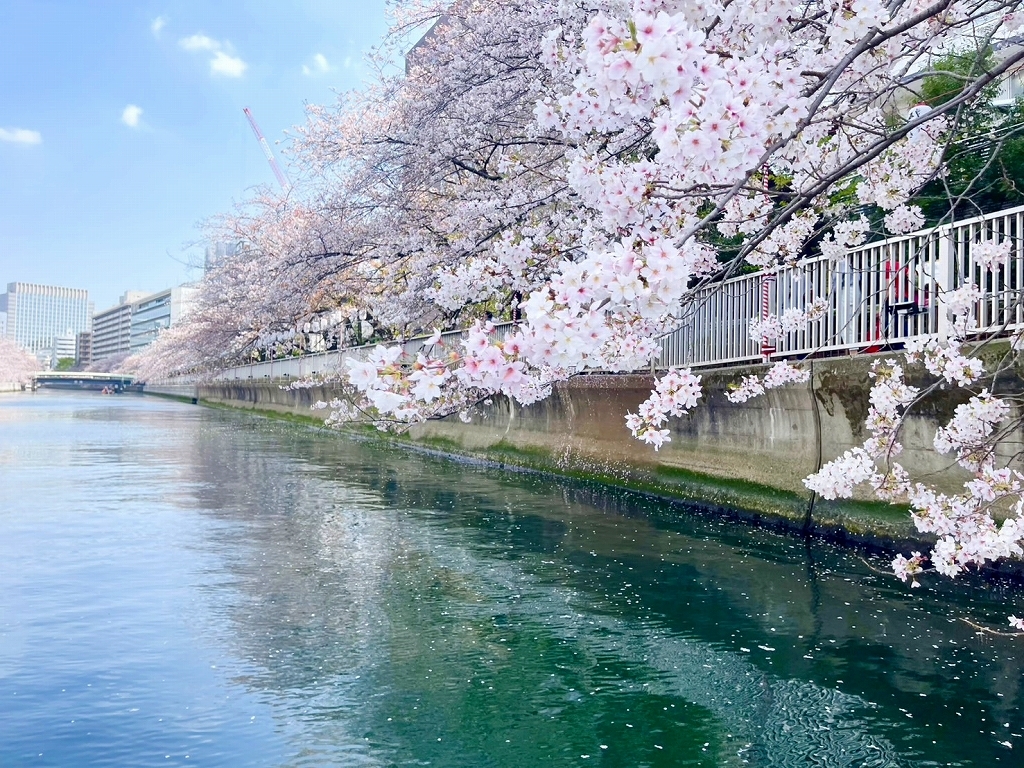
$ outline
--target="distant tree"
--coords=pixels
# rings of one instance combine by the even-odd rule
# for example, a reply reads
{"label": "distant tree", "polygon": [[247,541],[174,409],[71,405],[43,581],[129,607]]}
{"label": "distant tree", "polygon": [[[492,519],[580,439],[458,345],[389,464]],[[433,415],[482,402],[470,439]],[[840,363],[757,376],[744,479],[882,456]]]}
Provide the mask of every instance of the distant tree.
{"label": "distant tree", "polygon": [[128,353],[118,353],[93,362],[85,370],[89,372],[107,373],[119,371],[120,367],[128,356]]}
{"label": "distant tree", "polygon": [[[993,104],[999,90],[998,85],[992,84],[979,91],[976,97],[961,104],[957,111],[956,130],[944,151],[944,172],[924,187],[914,200],[921,207],[928,224],[938,223],[952,215],[962,218],[1017,205],[1024,204],[1024,105],[1019,100],[1006,109]],[[951,54],[936,62],[933,74],[924,79],[920,88],[921,102],[933,108],[940,108],[963,93],[964,89],[993,65],[993,54],[989,51],[980,58],[975,52]]]}
{"label": "distant tree", "polygon": [[69,371],[73,369],[75,364],[75,358],[63,357],[65,358],[59,358],[55,367],[55,371]]}
{"label": "distant tree", "polygon": [[41,367],[36,357],[9,339],[0,336],[0,383],[11,384],[18,384],[25,383]]}

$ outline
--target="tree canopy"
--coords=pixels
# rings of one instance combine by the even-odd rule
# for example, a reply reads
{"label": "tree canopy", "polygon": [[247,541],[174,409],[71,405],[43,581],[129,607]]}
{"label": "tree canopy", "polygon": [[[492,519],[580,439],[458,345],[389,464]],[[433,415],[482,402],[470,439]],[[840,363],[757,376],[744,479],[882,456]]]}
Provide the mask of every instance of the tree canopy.
{"label": "tree canopy", "polygon": [[28,382],[32,375],[42,369],[36,357],[7,337],[0,336],[0,383],[11,384],[23,384]]}
{"label": "tree canopy", "polygon": [[[914,197],[914,202],[920,205],[929,223],[941,223],[952,218],[963,218],[1024,204],[1024,104],[1019,99],[1002,108],[994,103],[999,92],[997,84],[991,84],[979,92],[977,97],[959,106],[955,130],[951,132],[944,151],[941,175],[924,186]],[[995,60],[991,50],[980,56],[975,52],[952,54],[939,59],[932,67],[933,73],[921,81],[921,102],[936,108],[959,96],[980,73],[992,67]]]}

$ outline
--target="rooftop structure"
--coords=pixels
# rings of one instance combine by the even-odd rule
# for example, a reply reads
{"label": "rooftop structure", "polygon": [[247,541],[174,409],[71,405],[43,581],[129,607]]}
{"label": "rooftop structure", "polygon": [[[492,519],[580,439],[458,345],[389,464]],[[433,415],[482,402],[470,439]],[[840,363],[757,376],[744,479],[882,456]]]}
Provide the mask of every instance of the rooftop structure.
{"label": "rooftop structure", "polygon": [[237,246],[235,243],[221,241],[206,247],[205,251],[204,266],[204,272],[208,272],[218,267],[228,259],[236,254]]}

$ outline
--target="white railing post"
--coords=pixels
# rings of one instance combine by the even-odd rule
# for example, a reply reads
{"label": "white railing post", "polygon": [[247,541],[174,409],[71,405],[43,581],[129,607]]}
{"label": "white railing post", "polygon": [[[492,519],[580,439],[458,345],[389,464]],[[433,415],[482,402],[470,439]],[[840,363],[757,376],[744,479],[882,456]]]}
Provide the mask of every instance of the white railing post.
{"label": "white railing post", "polygon": [[945,309],[945,294],[956,288],[956,250],[953,241],[956,230],[956,225],[945,225],[935,230],[938,238],[938,252],[936,261],[933,266],[936,291],[937,317],[936,330],[939,337],[944,338],[949,336],[951,331],[951,322],[948,313]]}

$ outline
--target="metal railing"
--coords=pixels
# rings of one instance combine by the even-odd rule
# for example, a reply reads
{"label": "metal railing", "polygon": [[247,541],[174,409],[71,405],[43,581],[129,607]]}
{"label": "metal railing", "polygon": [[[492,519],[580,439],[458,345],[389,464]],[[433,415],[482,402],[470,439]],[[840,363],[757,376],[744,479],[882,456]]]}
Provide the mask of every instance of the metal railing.
{"label": "metal railing", "polygon": [[[799,357],[848,350],[868,351],[948,331],[949,318],[938,309],[936,295],[958,288],[969,275],[982,288],[983,296],[974,306],[976,332],[1011,331],[1024,327],[1024,309],[1019,298],[1024,294],[1024,206],[1019,207],[859,246],[835,261],[821,255],[767,274],[762,272],[737,276],[696,290],[684,299],[678,329],[662,339],[662,354],[655,367],[661,369],[683,366],[709,367],[762,361],[762,341],[750,337],[751,322],[762,317],[765,297],[769,312],[778,316],[790,308],[802,309],[818,298],[828,306],[823,318],[777,340],[771,357]],[[364,359],[375,344],[336,351],[285,358],[225,369],[213,378],[218,381],[257,379],[300,379],[339,371],[345,358]],[[973,243],[990,239],[1011,241],[1010,261],[990,272],[971,256]],[[408,356],[422,351],[427,335],[400,342]],[[442,342],[450,346],[465,334],[464,330],[442,334]],[[494,336],[502,339],[515,324],[495,325]]]}
{"label": "metal railing", "polygon": [[[767,292],[768,310],[777,316],[792,308],[801,308],[820,298],[828,307],[823,318],[808,324],[807,329],[789,333],[776,342],[772,357],[798,357],[848,350],[867,351],[937,334],[946,334],[951,319],[938,309],[937,295],[959,288],[969,277],[982,288],[982,296],[974,306],[974,333],[1013,332],[1024,325],[1024,311],[1020,300],[1024,292],[1024,250],[1021,239],[1024,230],[1024,206],[858,246],[836,261],[820,255],[777,270],[774,274],[751,273],[708,285],[689,295],[684,302],[679,329],[663,339],[659,368],[686,366],[718,366],[762,360],[761,340],[750,337],[751,322],[762,317],[762,295]],[[971,257],[972,244],[991,239],[1011,242],[1009,262],[990,271]]]}

